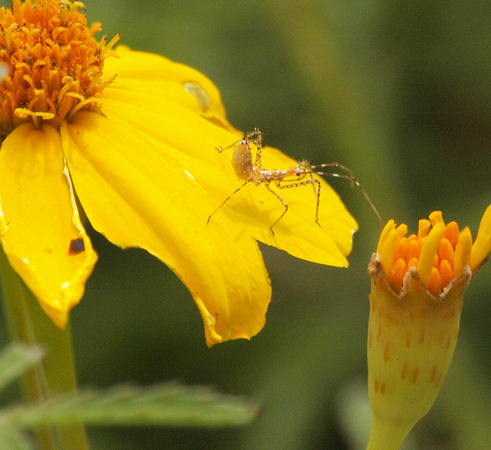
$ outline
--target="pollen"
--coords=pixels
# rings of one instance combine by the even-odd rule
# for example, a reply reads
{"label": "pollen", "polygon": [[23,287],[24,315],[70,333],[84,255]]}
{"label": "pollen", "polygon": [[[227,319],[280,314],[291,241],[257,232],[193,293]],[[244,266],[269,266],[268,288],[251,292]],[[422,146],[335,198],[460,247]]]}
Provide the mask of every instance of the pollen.
{"label": "pollen", "polygon": [[102,75],[105,58],[113,53],[111,49],[119,39],[119,34],[108,43],[105,36],[98,42],[93,36],[102,29],[101,24],[97,22],[88,27],[85,15],[85,6],[80,2],[72,2],[65,0],[36,1],[32,0],[14,0],[10,8],[0,7],[0,62],[5,68],[7,73],[0,85],[0,142],[19,125],[31,120],[38,129],[45,122],[56,128],[65,120],[69,120],[80,110],[99,110],[99,95],[113,80],[103,80]]}
{"label": "pollen", "polygon": [[415,268],[430,293],[435,296],[440,295],[453,279],[458,276],[469,262],[471,252],[472,240],[468,227],[461,232],[456,222],[451,222],[445,225],[440,212],[435,212],[430,215],[430,221],[424,219],[419,222],[418,233],[406,237],[407,226],[403,225],[396,228],[394,221],[389,221],[381,235],[378,247],[382,264],[391,288],[399,294],[403,288],[405,276],[411,268]]}

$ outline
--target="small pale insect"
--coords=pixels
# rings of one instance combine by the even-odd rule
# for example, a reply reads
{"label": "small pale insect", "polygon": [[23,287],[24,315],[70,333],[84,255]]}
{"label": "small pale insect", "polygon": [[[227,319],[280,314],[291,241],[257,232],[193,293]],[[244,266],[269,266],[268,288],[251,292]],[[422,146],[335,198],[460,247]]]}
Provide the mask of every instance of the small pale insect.
{"label": "small pale insect", "polygon": [[[321,182],[313,176],[320,175],[345,179],[356,185],[362,192],[381,223],[381,217],[365,190],[353,175],[350,169],[338,163],[332,163],[313,165],[306,161],[299,161],[296,166],[283,170],[279,169],[270,170],[262,168],[262,133],[257,128],[253,131],[245,133],[243,138],[226,147],[215,147],[220,152],[233,147],[232,164],[236,175],[245,182],[228,196],[208,218],[207,224],[215,214],[236,194],[247,184],[252,183],[257,186],[262,185],[283,204],[284,210],[269,228],[274,235],[273,227],[288,213],[288,203],[269,185],[273,182],[278,189],[295,188],[308,185],[313,185],[316,198],[315,223],[320,226],[319,217],[319,210],[321,194]],[[347,175],[321,170],[329,167],[334,167],[346,171]],[[256,154],[253,161],[251,142],[256,146]]]}

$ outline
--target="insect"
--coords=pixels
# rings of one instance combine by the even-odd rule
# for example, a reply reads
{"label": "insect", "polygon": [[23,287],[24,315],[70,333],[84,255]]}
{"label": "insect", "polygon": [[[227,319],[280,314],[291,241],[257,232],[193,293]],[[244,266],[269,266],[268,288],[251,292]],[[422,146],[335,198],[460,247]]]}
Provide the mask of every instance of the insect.
{"label": "insect", "polygon": [[[298,162],[296,166],[288,168],[284,170],[278,169],[269,170],[262,167],[262,132],[255,127],[254,131],[245,133],[243,138],[226,147],[216,147],[219,153],[233,147],[232,164],[236,175],[245,182],[228,196],[208,218],[207,225],[213,216],[236,194],[247,184],[252,183],[257,186],[263,184],[268,191],[277,198],[284,208],[283,212],[269,228],[274,235],[273,227],[288,213],[288,205],[278,193],[269,186],[273,182],[278,189],[286,189],[309,185],[313,186],[316,197],[315,223],[320,226],[319,217],[319,211],[321,191],[321,182],[313,176],[316,175],[329,176],[349,180],[361,190],[381,223],[381,217],[365,190],[353,175],[350,169],[338,163],[331,163],[316,165],[312,165],[305,160]],[[329,167],[334,167],[346,171],[347,175],[320,170]],[[252,155],[251,142],[255,145],[257,150],[254,161]]]}

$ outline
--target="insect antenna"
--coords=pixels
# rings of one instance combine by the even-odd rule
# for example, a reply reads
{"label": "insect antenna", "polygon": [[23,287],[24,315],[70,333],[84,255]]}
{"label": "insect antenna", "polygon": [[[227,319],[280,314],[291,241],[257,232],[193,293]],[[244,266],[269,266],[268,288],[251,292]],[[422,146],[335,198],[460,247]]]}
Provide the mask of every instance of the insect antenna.
{"label": "insect antenna", "polygon": [[[322,176],[338,178],[348,180],[351,182],[352,188],[355,184],[358,187],[365,197],[378,219],[382,229],[383,223],[381,216],[365,190],[363,187],[353,175],[352,170],[338,163],[333,163],[324,164],[316,165],[311,165],[308,169],[308,173],[316,174]],[[318,170],[326,167],[335,167],[346,171],[348,174],[340,174],[335,172],[331,172]]]}
{"label": "insect antenna", "polygon": [[236,146],[237,143],[241,141],[239,140],[238,140],[233,143],[225,147],[217,146],[214,148],[220,153],[224,152],[223,151],[233,147]]}
{"label": "insect antenna", "polygon": [[[227,146],[226,147],[216,146],[215,149],[220,153],[227,149],[235,147],[239,142],[244,141],[248,142],[249,141],[253,142],[259,149],[262,148],[262,132],[256,128],[255,127],[254,131],[249,132],[245,132],[243,138],[238,140]],[[252,137],[255,136],[255,138]]]}

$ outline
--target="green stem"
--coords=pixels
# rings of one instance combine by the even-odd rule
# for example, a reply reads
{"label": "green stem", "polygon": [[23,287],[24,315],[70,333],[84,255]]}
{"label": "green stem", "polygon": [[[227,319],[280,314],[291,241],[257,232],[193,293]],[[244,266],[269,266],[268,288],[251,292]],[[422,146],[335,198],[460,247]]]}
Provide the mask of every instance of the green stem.
{"label": "green stem", "polygon": [[374,415],[373,419],[369,441],[367,446],[367,450],[398,450],[414,425],[413,423],[397,423],[393,421],[388,421]]}
{"label": "green stem", "polygon": [[[72,352],[71,336],[69,324],[65,330],[58,329],[46,315],[33,295],[12,268],[3,252],[0,248],[0,283],[5,313],[12,339],[43,347],[46,351],[46,355],[42,362],[33,369],[29,370],[24,377],[23,386],[27,400],[32,403],[39,403],[60,394],[75,393],[77,389],[77,385]],[[36,436],[41,449],[47,449],[68,448],[76,450],[84,450],[89,448],[83,425],[76,424],[70,427],[56,428],[44,428],[37,431]]]}

